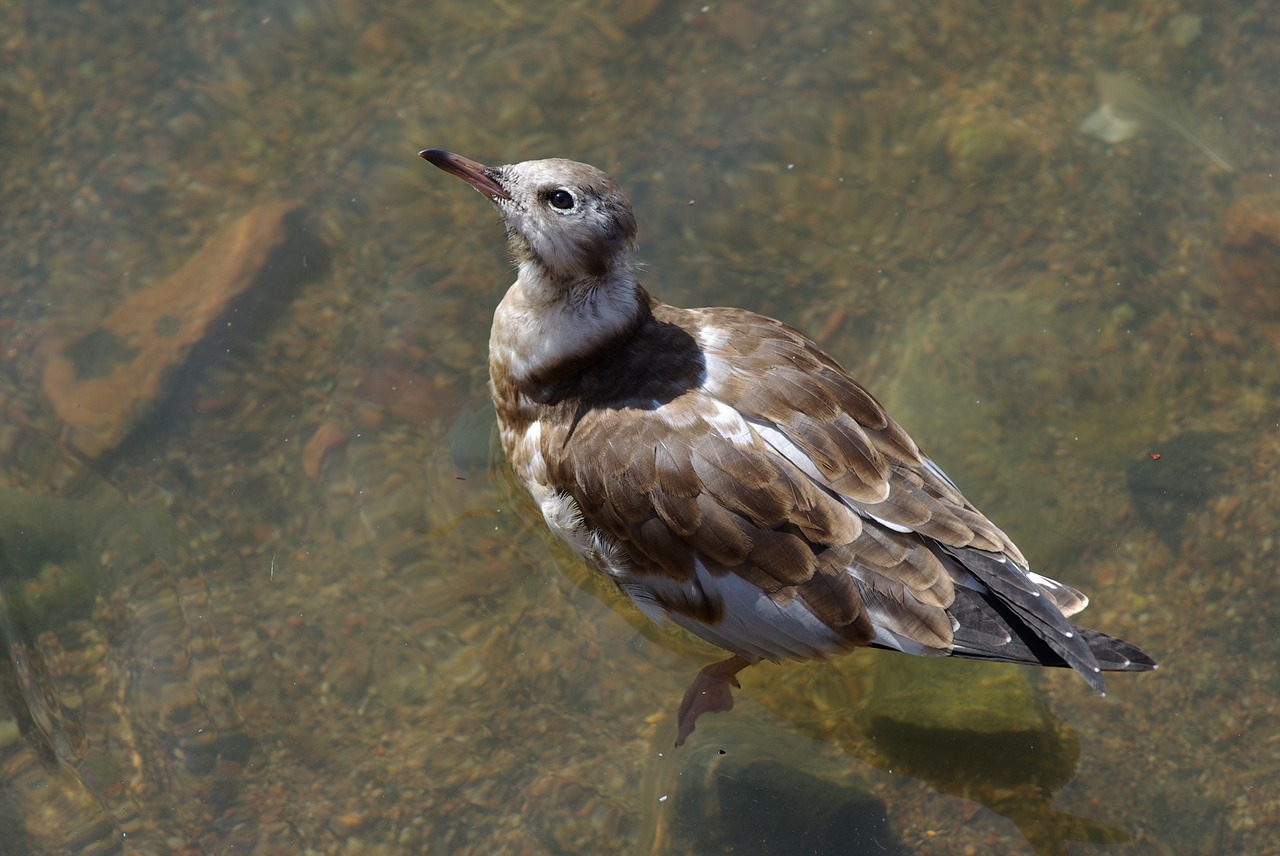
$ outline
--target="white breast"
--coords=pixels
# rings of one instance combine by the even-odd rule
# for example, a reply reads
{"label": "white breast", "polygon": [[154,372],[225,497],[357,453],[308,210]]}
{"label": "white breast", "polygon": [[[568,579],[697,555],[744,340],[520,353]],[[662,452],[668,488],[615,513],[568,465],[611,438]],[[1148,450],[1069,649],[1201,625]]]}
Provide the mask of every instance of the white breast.
{"label": "white breast", "polygon": [[496,310],[490,338],[490,360],[504,366],[522,388],[534,378],[545,375],[549,369],[589,352],[634,323],[639,308],[634,280],[599,281],[584,294],[542,282],[534,267],[526,263]]}

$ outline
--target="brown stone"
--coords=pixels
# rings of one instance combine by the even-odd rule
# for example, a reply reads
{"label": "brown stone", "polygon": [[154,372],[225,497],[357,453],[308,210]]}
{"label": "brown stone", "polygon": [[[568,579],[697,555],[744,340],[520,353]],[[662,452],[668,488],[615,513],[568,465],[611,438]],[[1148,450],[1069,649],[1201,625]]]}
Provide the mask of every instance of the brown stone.
{"label": "brown stone", "polygon": [[618,25],[624,27],[632,27],[643,23],[649,19],[661,4],[661,0],[619,0],[613,16]]}
{"label": "brown stone", "polygon": [[358,393],[363,400],[380,404],[391,414],[414,424],[426,424],[439,420],[451,420],[461,407],[461,397],[452,378],[442,373],[432,377],[404,368],[378,358],[359,384]]}
{"label": "brown stone", "polygon": [[58,416],[66,423],[69,443],[93,459],[118,445],[166,393],[193,348],[211,332],[232,301],[260,280],[274,252],[289,239],[288,216],[296,207],[294,203],[268,200],[219,230],[175,273],[156,285],[131,293],[92,330],[59,346],[44,367],[43,389]]}
{"label": "brown stone", "polygon": [[1259,315],[1269,320],[1280,320],[1280,194],[1246,196],[1237,200],[1227,212],[1224,223],[1224,239],[1216,256],[1224,295],[1230,304],[1247,313]]}
{"label": "brown stone", "polygon": [[302,458],[304,472],[312,482],[319,483],[325,459],[329,452],[340,447],[346,443],[349,437],[349,431],[341,421],[329,420],[322,424],[311,437],[305,445]]}
{"label": "brown stone", "polygon": [[758,47],[761,41],[773,31],[774,19],[751,8],[736,0],[729,0],[711,5],[707,12],[707,19],[713,31],[721,38],[733,44],[746,53]]}

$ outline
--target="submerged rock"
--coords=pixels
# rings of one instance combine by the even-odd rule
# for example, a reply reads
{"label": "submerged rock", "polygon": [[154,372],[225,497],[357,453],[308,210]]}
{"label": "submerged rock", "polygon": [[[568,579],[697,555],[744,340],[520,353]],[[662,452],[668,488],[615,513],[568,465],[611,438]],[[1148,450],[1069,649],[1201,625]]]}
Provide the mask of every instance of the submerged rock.
{"label": "submerged rock", "polygon": [[875,747],[871,762],[900,774],[919,777],[940,791],[980,803],[1013,822],[1039,856],[1067,856],[1071,842],[1120,843],[1129,840],[1127,832],[1099,821],[1055,810],[1053,796],[1076,776],[1081,751],[1076,733],[1057,718],[1026,680],[1026,671],[1009,666],[958,660],[941,664],[922,658],[887,655],[877,662],[873,688],[859,719]]}
{"label": "submerged rock", "polygon": [[91,330],[58,346],[45,365],[42,381],[43,391],[66,426],[68,443],[91,459],[116,447],[166,397],[193,349],[215,331],[225,328],[237,302],[251,290],[278,287],[285,282],[296,282],[321,261],[317,253],[295,252],[294,239],[303,231],[294,202],[265,201],[216,232],[178,271],[157,284],[131,293]]}
{"label": "submerged rock", "polygon": [[734,720],[709,720],[701,724],[687,745],[667,757],[665,751],[657,753],[642,790],[659,805],[642,852],[705,854],[862,853],[892,854],[902,852],[893,835],[884,801],[873,792],[868,782],[829,746],[769,723],[741,718]]}
{"label": "submerged rock", "polygon": [[939,784],[959,775],[967,783],[982,781],[986,787],[1033,785],[1054,791],[1074,778],[1080,755],[1077,737],[1052,715],[1042,698],[1033,691],[1022,670],[955,659],[942,668],[926,659],[887,656],[877,659],[873,691],[859,719],[889,766]]}
{"label": "submerged rock", "polygon": [[1225,217],[1223,241],[1216,257],[1224,293],[1230,305],[1247,313],[1261,316],[1269,320],[1280,320],[1280,194],[1262,194],[1242,197],[1233,203]]}

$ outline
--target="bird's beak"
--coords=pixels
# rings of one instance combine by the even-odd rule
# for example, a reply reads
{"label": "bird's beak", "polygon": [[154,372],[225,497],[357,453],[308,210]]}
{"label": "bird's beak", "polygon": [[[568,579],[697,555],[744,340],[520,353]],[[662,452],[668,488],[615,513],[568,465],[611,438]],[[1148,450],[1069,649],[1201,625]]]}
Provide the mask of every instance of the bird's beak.
{"label": "bird's beak", "polygon": [[432,149],[419,152],[420,156],[439,168],[465,181],[492,201],[510,200],[511,196],[496,179],[497,170],[480,163],[448,151]]}

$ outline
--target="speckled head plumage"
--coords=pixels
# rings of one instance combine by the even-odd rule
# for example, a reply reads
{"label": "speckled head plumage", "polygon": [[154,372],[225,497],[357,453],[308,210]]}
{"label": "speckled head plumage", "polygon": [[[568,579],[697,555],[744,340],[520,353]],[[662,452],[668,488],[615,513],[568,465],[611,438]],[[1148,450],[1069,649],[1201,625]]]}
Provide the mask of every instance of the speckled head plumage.
{"label": "speckled head plumage", "polygon": [[425,150],[420,155],[444,171],[461,178],[490,200],[502,217],[519,275],[495,314],[490,343],[490,378],[499,388],[510,381],[528,396],[545,400],[551,393],[546,386],[631,334],[648,314],[648,298],[635,279],[633,256],[636,225],[628,197],[610,177],[595,167],[564,159],[546,159],[492,167],[444,150]]}
{"label": "speckled head plumage", "polygon": [[434,165],[468,182],[491,201],[502,216],[516,263],[541,265],[549,278],[560,283],[608,276],[617,268],[630,268],[636,233],[636,223],[628,197],[611,177],[595,167],[570,160],[554,158],[491,167],[443,150],[425,150],[419,154]]}

